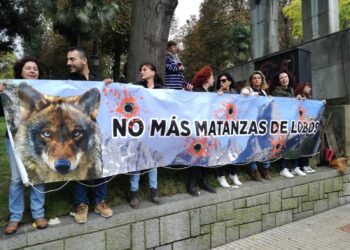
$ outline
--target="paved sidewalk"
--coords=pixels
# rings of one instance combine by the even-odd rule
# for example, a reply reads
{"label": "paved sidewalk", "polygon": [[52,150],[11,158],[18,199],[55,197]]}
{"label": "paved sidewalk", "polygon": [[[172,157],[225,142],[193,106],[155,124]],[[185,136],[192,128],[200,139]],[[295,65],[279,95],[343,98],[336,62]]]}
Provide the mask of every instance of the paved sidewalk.
{"label": "paved sidewalk", "polygon": [[265,250],[278,249],[315,249],[319,250],[323,249],[327,250],[334,249],[341,249],[343,250],[350,249],[350,204],[349,204],[335,208],[308,218],[272,229],[243,239],[238,240],[220,247],[215,248],[216,250],[247,249],[261,249]]}

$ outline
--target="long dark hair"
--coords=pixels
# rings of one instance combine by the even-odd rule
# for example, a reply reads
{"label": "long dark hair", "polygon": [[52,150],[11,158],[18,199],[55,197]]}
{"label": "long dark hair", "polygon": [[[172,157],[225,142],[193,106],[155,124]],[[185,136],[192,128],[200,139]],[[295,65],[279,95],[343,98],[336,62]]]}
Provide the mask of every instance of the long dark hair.
{"label": "long dark hair", "polygon": [[216,86],[216,90],[219,90],[221,86],[220,78],[223,76],[225,76],[227,79],[228,80],[231,82],[230,87],[229,85],[230,90],[233,89],[237,88],[236,87],[235,81],[234,80],[232,76],[228,73],[224,73],[220,74],[217,78]]}
{"label": "long dark hair", "polygon": [[280,86],[279,79],[279,75],[283,73],[286,73],[288,75],[289,81],[288,88],[292,88],[292,90],[295,86],[295,79],[291,73],[289,71],[285,70],[282,70],[279,72],[273,77],[272,82],[270,89],[270,93],[272,93],[277,86]]}
{"label": "long dark hair", "polygon": [[163,85],[163,81],[160,77],[157,72],[157,70],[154,64],[147,62],[142,63],[139,67],[139,71],[141,71],[142,67],[145,66],[149,68],[153,71],[155,72],[154,79],[154,83],[157,84],[155,83],[162,85]]}
{"label": "long dark hair", "polygon": [[25,57],[15,63],[13,67],[13,70],[15,79],[23,79],[22,75],[22,70],[24,66],[27,62],[33,62],[37,65],[39,74],[38,77],[38,79],[42,79],[43,73],[43,71],[37,59],[32,57]]}

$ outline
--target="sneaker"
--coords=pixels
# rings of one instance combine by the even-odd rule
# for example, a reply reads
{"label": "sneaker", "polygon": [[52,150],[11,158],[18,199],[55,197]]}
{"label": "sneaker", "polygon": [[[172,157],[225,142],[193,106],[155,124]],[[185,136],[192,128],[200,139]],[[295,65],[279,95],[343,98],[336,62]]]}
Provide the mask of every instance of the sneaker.
{"label": "sneaker", "polygon": [[80,203],[77,207],[76,209],[75,222],[80,224],[85,223],[87,222],[88,212],[88,205],[83,203]]}
{"label": "sneaker", "polygon": [[294,176],[295,175],[291,174],[287,168],[285,168],[280,172],[280,176],[283,176],[287,178],[293,178]]}
{"label": "sneaker", "polygon": [[218,176],[217,179],[218,181],[221,186],[222,187],[226,188],[230,188],[231,187],[229,183],[227,181],[225,177],[226,176]]}
{"label": "sneaker", "polygon": [[95,205],[95,211],[94,209],[95,213],[96,213],[100,214],[102,217],[107,218],[112,216],[113,214],[113,212],[111,208],[109,208],[109,207],[103,199],[101,202]]}
{"label": "sneaker", "polygon": [[291,173],[295,175],[302,176],[306,176],[306,173],[302,172],[304,171],[301,171],[299,167],[295,167],[297,168],[293,169]]}
{"label": "sneaker", "polygon": [[308,174],[309,173],[315,173],[316,171],[309,166],[304,166],[304,172]]}
{"label": "sneaker", "polygon": [[233,181],[234,185],[238,186],[242,185],[242,184],[239,179],[237,174],[233,175],[230,175],[231,180]]}

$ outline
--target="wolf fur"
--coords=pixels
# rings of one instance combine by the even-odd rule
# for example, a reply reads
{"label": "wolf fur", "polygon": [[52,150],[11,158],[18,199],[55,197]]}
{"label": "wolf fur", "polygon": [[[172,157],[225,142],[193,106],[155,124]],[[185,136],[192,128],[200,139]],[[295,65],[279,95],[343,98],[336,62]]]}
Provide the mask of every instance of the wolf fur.
{"label": "wolf fur", "polygon": [[27,170],[29,180],[34,183],[62,181],[74,179],[80,180],[91,179],[95,179],[101,176],[102,172],[102,161],[100,135],[99,128],[96,122],[96,118],[100,102],[100,95],[99,90],[95,88],[91,89],[80,96],[64,97],[47,96],[42,94],[26,83],[21,83],[18,87],[18,95],[20,102],[21,123],[15,136],[15,147]]}

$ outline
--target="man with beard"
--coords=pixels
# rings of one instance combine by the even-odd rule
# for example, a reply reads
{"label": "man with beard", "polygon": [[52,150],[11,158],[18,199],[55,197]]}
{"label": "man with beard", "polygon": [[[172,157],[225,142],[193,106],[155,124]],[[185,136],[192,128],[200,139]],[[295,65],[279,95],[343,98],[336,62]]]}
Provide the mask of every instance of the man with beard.
{"label": "man with beard", "polygon": [[[66,78],[70,80],[89,81],[103,81],[95,72],[93,72],[89,69],[88,62],[85,50],[80,47],[72,47],[68,49],[67,58],[67,65],[69,68],[70,72]],[[83,223],[87,222],[88,212],[88,207],[89,201],[87,193],[87,187],[85,182],[75,182],[74,187],[74,201],[76,208],[76,212],[75,219],[76,223]],[[101,178],[94,180],[94,186],[95,212],[106,218],[112,216],[113,212],[108,206],[105,201],[107,194],[107,178]]]}
{"label": "man with beard", "polygon": [[68,76],[67,75],[67,79],[74,80],[78,80],[85,81],[83,80],[92,81],[102,81],[101,77],[97,75],[97,73],[96,72],[92,72],[89,68],[85,50],[83,48],[79,47],[72,47],[68,49],[67,58],[67,65],[69,68],[70,72]]}

